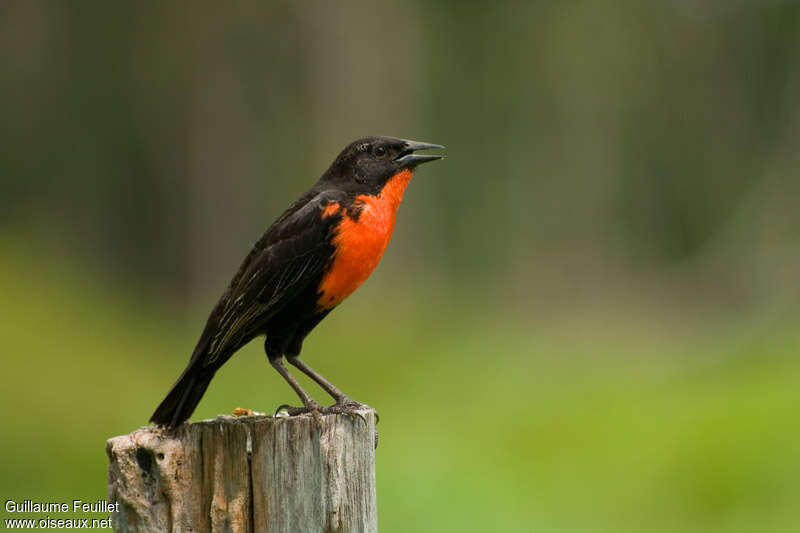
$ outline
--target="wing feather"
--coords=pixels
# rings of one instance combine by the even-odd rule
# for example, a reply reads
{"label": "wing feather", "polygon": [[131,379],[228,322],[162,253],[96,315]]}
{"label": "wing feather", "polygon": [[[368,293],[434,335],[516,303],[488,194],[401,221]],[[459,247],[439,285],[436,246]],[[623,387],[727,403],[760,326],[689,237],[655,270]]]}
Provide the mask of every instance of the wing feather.
{"label": "wing feather", "polygon": [[260,332],[266,322],[305,289],[313,281],[319,279],[334,251],[329,236],[340,216],[322,216],[322,211],[330,202],[342,202],[341,193],[334,191],[325,191],[307,198],[308,194],[301,198],[270,227],[248,255],[225,293],[212,312],[193,357],[203,357],[203,367],[223,363],[233,352]]}

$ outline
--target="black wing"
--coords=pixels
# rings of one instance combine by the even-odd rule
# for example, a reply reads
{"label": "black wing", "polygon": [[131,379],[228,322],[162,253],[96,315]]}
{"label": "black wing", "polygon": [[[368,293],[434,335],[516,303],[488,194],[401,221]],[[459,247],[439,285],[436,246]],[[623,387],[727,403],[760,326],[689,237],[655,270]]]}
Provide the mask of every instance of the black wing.
{"label": "black wing", "polygon": [[315,194],[312,189],[296,202],[265,232],[248,255],[228,288],[212,312],[190,362],[190,366],[198,362],[204,367],[221,365],[230,355],[260,332],[266,322],[292,300],[323,272],[334,251],[330,238],[331,231],[342,215],[323,216],[323,209],[332,202],[343,202],[342,192],[326,191]]}

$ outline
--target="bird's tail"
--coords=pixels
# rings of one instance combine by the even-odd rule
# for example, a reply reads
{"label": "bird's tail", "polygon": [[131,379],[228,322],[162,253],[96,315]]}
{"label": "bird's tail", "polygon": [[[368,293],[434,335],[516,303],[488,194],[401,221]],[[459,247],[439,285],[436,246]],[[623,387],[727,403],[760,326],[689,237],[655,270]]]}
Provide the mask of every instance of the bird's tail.
{"label": "bird's tail", "polygon": [[195,367],[194,360],[189,365],[151,416],[150,421],[158,425],[174,428],[190,417],[202,397],[214,375],[213,371]]}

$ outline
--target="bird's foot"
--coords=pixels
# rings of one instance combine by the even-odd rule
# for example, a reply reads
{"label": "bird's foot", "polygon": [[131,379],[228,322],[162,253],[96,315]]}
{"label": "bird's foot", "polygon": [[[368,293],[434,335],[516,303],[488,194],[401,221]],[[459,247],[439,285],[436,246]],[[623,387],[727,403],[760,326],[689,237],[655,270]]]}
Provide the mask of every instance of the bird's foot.
{"label": "bird's foot", "polygon": [[[358,411],[365,409],[373,410],[370,406],[356,401],[346,396],[339,399],[334,405],[325,407],[322,408],[322,412],[328,414],[341,414],[354,415],[359,416],[366,424],[366,419]],[[376,424],[379,420],[378,414],[375,410]]]}
{"label": "bird's foot", "polygon": [[[305,414],[339,414],[354,415],[358,416],[366,423],[365,418],[358,411],[365,409],[374,410],[369,406],[351,399],[345,396],[337,401],[334,405],[328,406],[323,406],[313,401],[302,407],[294,406],[283,404],[278,407],[275,412],[275,416],[281,416],[281,412],[286,414],[282,416],[295,416]],[[375,410],[376,425],[379,420],[379,415]]]}
{"label": "bird's foot", "polygon": [[372,409],[367,405],[362,403],[354,400],[346,396],[342,396],[344,397],[338,399],[334,405],[329,407],[338,409],[342,411],[351,411],[365,409]]}
{"label": "bird's foot", "polygon": [[324,411],[324,407],[313,401],[308,401],[304,407],[291,406],[287,404],[283,404],[278,407],[275,412],[275,416],[280,416],[281,412],[286,414],[283,416],[295,416],[304,414]]}

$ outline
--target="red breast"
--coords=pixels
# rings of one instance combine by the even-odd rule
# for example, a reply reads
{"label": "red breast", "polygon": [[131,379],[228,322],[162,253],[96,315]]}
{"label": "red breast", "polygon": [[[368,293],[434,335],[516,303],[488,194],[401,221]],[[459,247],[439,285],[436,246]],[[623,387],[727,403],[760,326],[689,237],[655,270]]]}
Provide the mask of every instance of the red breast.
{"label": "red breast", "polygon": [[[317,304],[321,309],[329,309],[335,307],[354,291],[367,279],[379,262],[390,240],[395,223],[397,209],[402,201],[402,195],[413,174],[413,169],[404,169],[389,179],[378,195],[357,195],[354,204],[360,207],[360,214],[356,220],[346,212],[335,230],[333,242],[336,249],[333,262],[320,283]],[[339,210],[338,204],[331,204],[323,211],[323,216],[331,215]]]}

